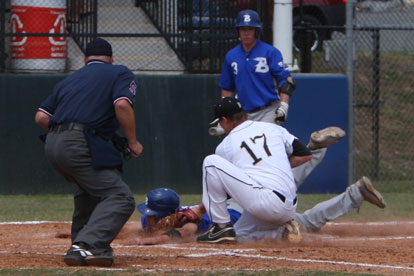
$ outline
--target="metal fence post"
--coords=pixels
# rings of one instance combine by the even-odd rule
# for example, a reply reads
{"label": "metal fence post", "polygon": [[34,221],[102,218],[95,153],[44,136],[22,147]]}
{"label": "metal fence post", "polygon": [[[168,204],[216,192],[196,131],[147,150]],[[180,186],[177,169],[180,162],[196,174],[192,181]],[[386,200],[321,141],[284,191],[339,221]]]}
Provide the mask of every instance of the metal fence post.
{"label": "metal fence post", "polygon": [[5,48],[5,42],[6,38],[5,33],[5,20],[6,6],[5,1],[0,1],[0,28],[1,32],[0,37],[0,70],[2,73],[5,69],[5,61],[6,57]]}
{"label": "metal fence post", "polygon": [[379,131],[380,109],[380,48],[380,30],[376,28],[373,32],[373,59],[372,63],[373,67],[373,76],[372,83],[373,87],[372,102],[373,124],[372,128],[373,134],[373,161],[372,176],[371,176],[374,180],[378,180],[379,168]]}
{"label": "metal fence post", "polygon": [[353,92],[354,84],[353,80],[354,60],[353,56],[354,52],[353,35],[353,12],[354,0],[349,0],[346,4],[346,62],[346,70],[348,82],[348,185],[351,185],[353,182],[353,161],[354,155],[353,150],[354,132],[353,109],[354,111]]}

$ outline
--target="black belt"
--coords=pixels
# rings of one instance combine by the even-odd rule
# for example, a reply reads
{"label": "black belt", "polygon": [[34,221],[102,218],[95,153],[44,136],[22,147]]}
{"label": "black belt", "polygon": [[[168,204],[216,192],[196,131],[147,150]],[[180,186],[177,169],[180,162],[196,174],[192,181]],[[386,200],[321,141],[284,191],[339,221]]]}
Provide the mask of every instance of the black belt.
{"label": "black belt", "polygon": [[[280,193],[274,190],[273,189],[273,193],[274,193],[280,198],[283,203],[285,203],[286,199],[286,197]],[[295,199],[293,201],[293,205],[295,205],[297,201],[297,197],[295,197]]]}
{"label": "black belt", "polygon": [[85,126],[85,125],[78,123],[70,122],[66,122],[68,123],[59,124],[55,124],[50,127],[50,131],[58,133],[67,130],[72,130],[83,131]]}
{"label": "black belt", "polygon": [[253,113],[264,109],[270,106],[276,102],[278,100],[274,100],[267,104],[254,109],[252,110],[246,112],[248,113]]}

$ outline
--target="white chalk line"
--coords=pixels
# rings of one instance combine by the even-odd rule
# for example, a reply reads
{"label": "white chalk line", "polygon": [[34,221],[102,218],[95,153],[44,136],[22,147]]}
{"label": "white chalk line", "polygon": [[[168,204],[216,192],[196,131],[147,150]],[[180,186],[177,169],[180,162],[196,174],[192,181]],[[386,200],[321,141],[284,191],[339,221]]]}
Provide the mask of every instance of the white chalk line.
{"label": "white chalk line", "polygon": [[[414,271],[414,267],[395,266],[389,265],[384,265],[364,263],[357,263],[342,261],[317,260],[309,259],[301,259],[284,257],[280,257],[257,255],[241,254],[230,250],[226,250],[221,252],[215,252],[203,254],[183,254],[185,255],[169,254],[167,255],[163,254],[162,257],[170,257],[174,258],[178,257],[197,258],[202,258],[214,256],[231,256],[244,258],[265,259],[270,260],[285,261],[307,263],[311,263],[330,264],[337,265],[354,266],[376,268],[386,269],[405,270]],[[0,254],[17,254],[21,255],[25,254],[44,255],[55,255],[62,256],[65,254],[53,253],[48,253],[36,252],[32,253],[25,251],[14,252],[6,251],[0,251]],[[161,255],[143,254],[117,254],[117,256],[140,257],[158,257]],[[238,270],[238,268],[227,268],[229,269]],[[158,271],[160,269],[153,269],[154,271]],[[113,270],[111,269],[104,269],[107,270]],[[174,271],[173,269],[168,271]]]}
{"label": "white chalk line", "polygon": [[372,238],[362,238],[358,237],[348,238],[335,238],[336,241],[378,241],[397,240],[407,240],[414,239],[414,236],[404,236],[402,237],[390,237]]}
{"label": "white chalk line", "polygon": [[29,225],[46,224],[56,224],[56,223],[60,224],[64,224],[71,223],[71,221],[19,221],[15,222],[0,222],[0,225]]}
{"label": "white chalk line", "polygon": [[[353,225],[372,226],[395,225],[414,224],[414,221],[386,221],[382,222],[328,222],[327,225]],[[70,221],[17,221],[15,222],[0,222],[0,225],[16,225],[47,224],[54,224],[58,223],[65,224],[69,224],[72,222]]]}
{"label": "white chalk line", "polygon": [[[152,245],[151,246],[145,245],[128,245],[128,246],[117,244],[112,245],[113,248],[151,248],[149,247],[156,248],[163,248],[175,250],[179,250],[200,251],[216,251],[220,252],[224,249],[216,248],[210,248],[190,247],[186,247],[185,245],[181,246],[176,244],[172,244]],[[258,251],[255,249],[226,249],[235,252],[253,252]]]}
{"label": "white chalk line", "polygon": [[284,257],[278,257],[258,255],[252,255],[242,254],[230,252],[224,252],[220,253],[200,254],[195,254],[185,255],[185,257],[192,257],[196,258],[221,255],[249,258],[266,259],[282,261],[304,262],[307,263],[321,263],[326,264],[345,265],[377,268],[394,269],[414,271],[414,267],[395,266],[389,265],[382,265],[362,263],[357,263],[341,261],[314,260],[312,259],[300,259]]}
{"label": "white chalk line", "polygon": [[382,222],[329,222],[325,224],[329,225],[342,226],[342,225],[349,226],[349,225],[354,226],[376,226],[395,225],[401,225],[410,224],[408,225],[414,224],[414,221],[386,221]]}

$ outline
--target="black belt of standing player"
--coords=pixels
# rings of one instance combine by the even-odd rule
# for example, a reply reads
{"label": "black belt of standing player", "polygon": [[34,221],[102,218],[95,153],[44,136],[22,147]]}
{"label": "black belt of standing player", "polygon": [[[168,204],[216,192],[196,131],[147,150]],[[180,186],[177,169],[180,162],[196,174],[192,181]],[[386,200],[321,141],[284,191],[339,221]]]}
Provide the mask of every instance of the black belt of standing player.
{"label": "black belt of standing player", "polygon": [[267,104],[254,109],[249,111],[246,112],[248,113],[254,113],[258,111],[262,110],[270,106],[276,102],[278,101],[276,100],[274,100],[272,101]]}
{"label": "black belt of standing player", "polygon": [[50,131],[58,133],[61,132],[68,130],[72,130],[83,131],[85,127],[85,125],[83,124],[72,122],[66,122],[68,123],[59,124],[55,124],[50,127]]}

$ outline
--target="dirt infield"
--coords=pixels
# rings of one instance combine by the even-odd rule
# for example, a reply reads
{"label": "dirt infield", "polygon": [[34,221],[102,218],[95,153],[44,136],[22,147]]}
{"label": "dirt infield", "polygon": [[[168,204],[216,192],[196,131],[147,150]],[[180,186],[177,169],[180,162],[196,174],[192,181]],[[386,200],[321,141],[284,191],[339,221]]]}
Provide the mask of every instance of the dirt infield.
{"label": "dirt infield", "polygon": [[[368,222],[361,223],[349,221],[327,224],[319,233],[305,233],[303,241],[297,245],[279,241],[268,241],[260,243],[252,243],[229,245],[203,245],[195,243],[179,244],[171,244],[159,246],[134,246],[134,237],[127,237],[120,235],[113,243],[115,255],[115,263],[109,270],[113,269],[117,271],[125,269],[131,269],[144,273],[159,272],[229,271],[243,270],[250,271],[268,271],[285,268],[303,271],[310,270],[319,270],[366,273],[374,273],[392,275],[414,275],[414,221],[400,221]],[[56,238],[56,234],[63,231],[70,231],[71,224],[66,222],[35,222],[11,223],[0,223],[0,235],[1,249],[0,268],[31,268],[35,267],[50,268],[64,268],[63,256],[70,245],[70,238]]]}

